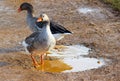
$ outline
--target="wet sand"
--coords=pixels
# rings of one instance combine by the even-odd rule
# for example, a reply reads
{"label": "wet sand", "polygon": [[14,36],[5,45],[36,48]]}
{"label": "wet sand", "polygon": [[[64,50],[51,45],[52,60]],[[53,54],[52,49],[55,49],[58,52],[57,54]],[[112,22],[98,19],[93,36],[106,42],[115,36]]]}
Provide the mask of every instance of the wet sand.
{"label": "wet sand", "polygon": [[[18,43],[20,42],[27,36],[31,33],[25,22],[26,12],[17,13],[17,9],[19,6],[23,1],[24,0],[1,0],[0,3],[0,81],[120,81],[120,46],[120,22],[119,17],[116,17],[114,13],[113,15],[113,10],[97,0],[66,0],[40,0],[42,1],[34,0],[35,1],[29,0],[25,0],[33,4],[35,11],[34,15],[39,16],[39,14],[44,12],[47,13],[50,18],[61,24],[73,32],[74,32],[73,35],[66,36],[63,40],[57,42],[57,44],[70,45],[82,44],[92,49],[91,53],[85,57],[103,58],[106,59],[110,59],[111,61],[107,63],[107,65],[97,69],[95,69],[79,72],[64,73],[60,73],[42,72],[37,70],[33,67],[31,59],[29,55],[24,54],[22,46]],[[89,11],[88,9],[87,13],[83,13],[78,10],[82,8],[94,9],[98,9],[98,11]]]}

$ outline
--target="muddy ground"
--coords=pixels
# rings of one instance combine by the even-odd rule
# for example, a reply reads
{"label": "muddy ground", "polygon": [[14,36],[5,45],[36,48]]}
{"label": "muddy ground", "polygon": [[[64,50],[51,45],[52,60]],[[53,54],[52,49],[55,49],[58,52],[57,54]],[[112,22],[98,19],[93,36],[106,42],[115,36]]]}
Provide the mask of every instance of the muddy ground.
{"label": "muddy ground", "polygon": [[[120,81],[120,77],[119,79],[120,73],[120,21],[119,16],[116,16],[116,13],[109,7],[98,0],[39,0],[23,0],[0,0],[0,81]],[[67,36],[62,40],[58,42],[57,43],[57,44],[70,45],[78,44],[82,44],[92,49],[92,52],[88,55],[91,57],[108,59],[112,60],[104,66],[100,68],[81,72],[65,73],[53,73],[37,71],[32,65],[30,56],[29,55],[25,55],[23,51],[23,47],[19,44],[23,39],[31,33],[25,22],[26,12],[17,13],[17,9],[22,2],[25,2],[23,1],[27,1],[33,4],[35,11],[35,15],[39,17],[39,14],[44,12],[48,14],[51,19],[61,24],[73,32],[75,32],[71,35]],[[77,10],[79,9],[77,8],[88,7],[100,9],[99,14],[97,11],[89,14],[81,13]]]}

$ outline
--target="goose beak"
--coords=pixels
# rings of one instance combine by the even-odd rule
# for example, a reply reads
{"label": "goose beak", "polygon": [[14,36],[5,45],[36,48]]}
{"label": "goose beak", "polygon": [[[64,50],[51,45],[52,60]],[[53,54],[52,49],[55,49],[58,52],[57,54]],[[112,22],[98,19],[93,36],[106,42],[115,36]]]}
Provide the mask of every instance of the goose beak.
{"label": "goose beak", "polygon": [[21,12],[22,11],[20,7],[18,10],[18,12]]}
{"label": "goose beak", "polygon": [[37,22],[40,22],[44,20],[40,17],[40,18],[37,19]]}

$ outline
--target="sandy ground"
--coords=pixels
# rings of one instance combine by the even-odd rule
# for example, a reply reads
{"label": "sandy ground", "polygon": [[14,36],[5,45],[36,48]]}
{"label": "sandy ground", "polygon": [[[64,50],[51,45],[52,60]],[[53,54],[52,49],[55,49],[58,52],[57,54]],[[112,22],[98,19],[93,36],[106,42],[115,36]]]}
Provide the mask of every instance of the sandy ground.
{"label": "sandy ground", "polygon": [[[30,56],[26,55],[22,52],[23,50],[22,46],[18,44],[27,36],[31,33],[26,24],[25,21],[26,12],[17,13],[17,11],[16,11],[19,6],[23,1],[23,0],[1,0],[0,3],[0,81],[120,81],[120,77],[119,79],[120,73],[120,23],[119,16],[114,16],[116,15],[114,11],[110,8],[97,0],[39,0],[35,0],[33,1],[29,0],[25,0],[33,4],[35,11],[35,15],[39,17],[39,14],[44,12],[48,14],[51,19],[61,24],[73,32],[74,32],[73,35],[67,36],[62,40],[56,43],[66,45],[82,44],[92,49],[92,51],[89,56],[91,57],[100,58],[106,58],[111,60],[107,65],[100,68],[81,72],[65,73],[53,73],[37,71],[32,65]],[[89,14],[86,14],[78,12],[78,8],[82,8],[83,7],[90,7],[99,9],[101,11]]]}

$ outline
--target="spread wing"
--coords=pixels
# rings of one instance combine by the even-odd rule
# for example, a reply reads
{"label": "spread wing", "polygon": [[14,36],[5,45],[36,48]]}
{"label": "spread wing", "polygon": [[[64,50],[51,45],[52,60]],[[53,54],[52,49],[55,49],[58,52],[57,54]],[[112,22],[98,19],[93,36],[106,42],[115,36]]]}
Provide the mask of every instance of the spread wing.
{"label": "spread wing", "polygon": [[[58,23],[51,21],[50,22],[50,29],[52,33],[53,34],[60,33],[64,33],[62,34],[67,33],[71,33],[71,32],[61,25],[58,24]],[[42,23],[40,22],[36,22],[36,25],[40,28],[42,28]]]}

